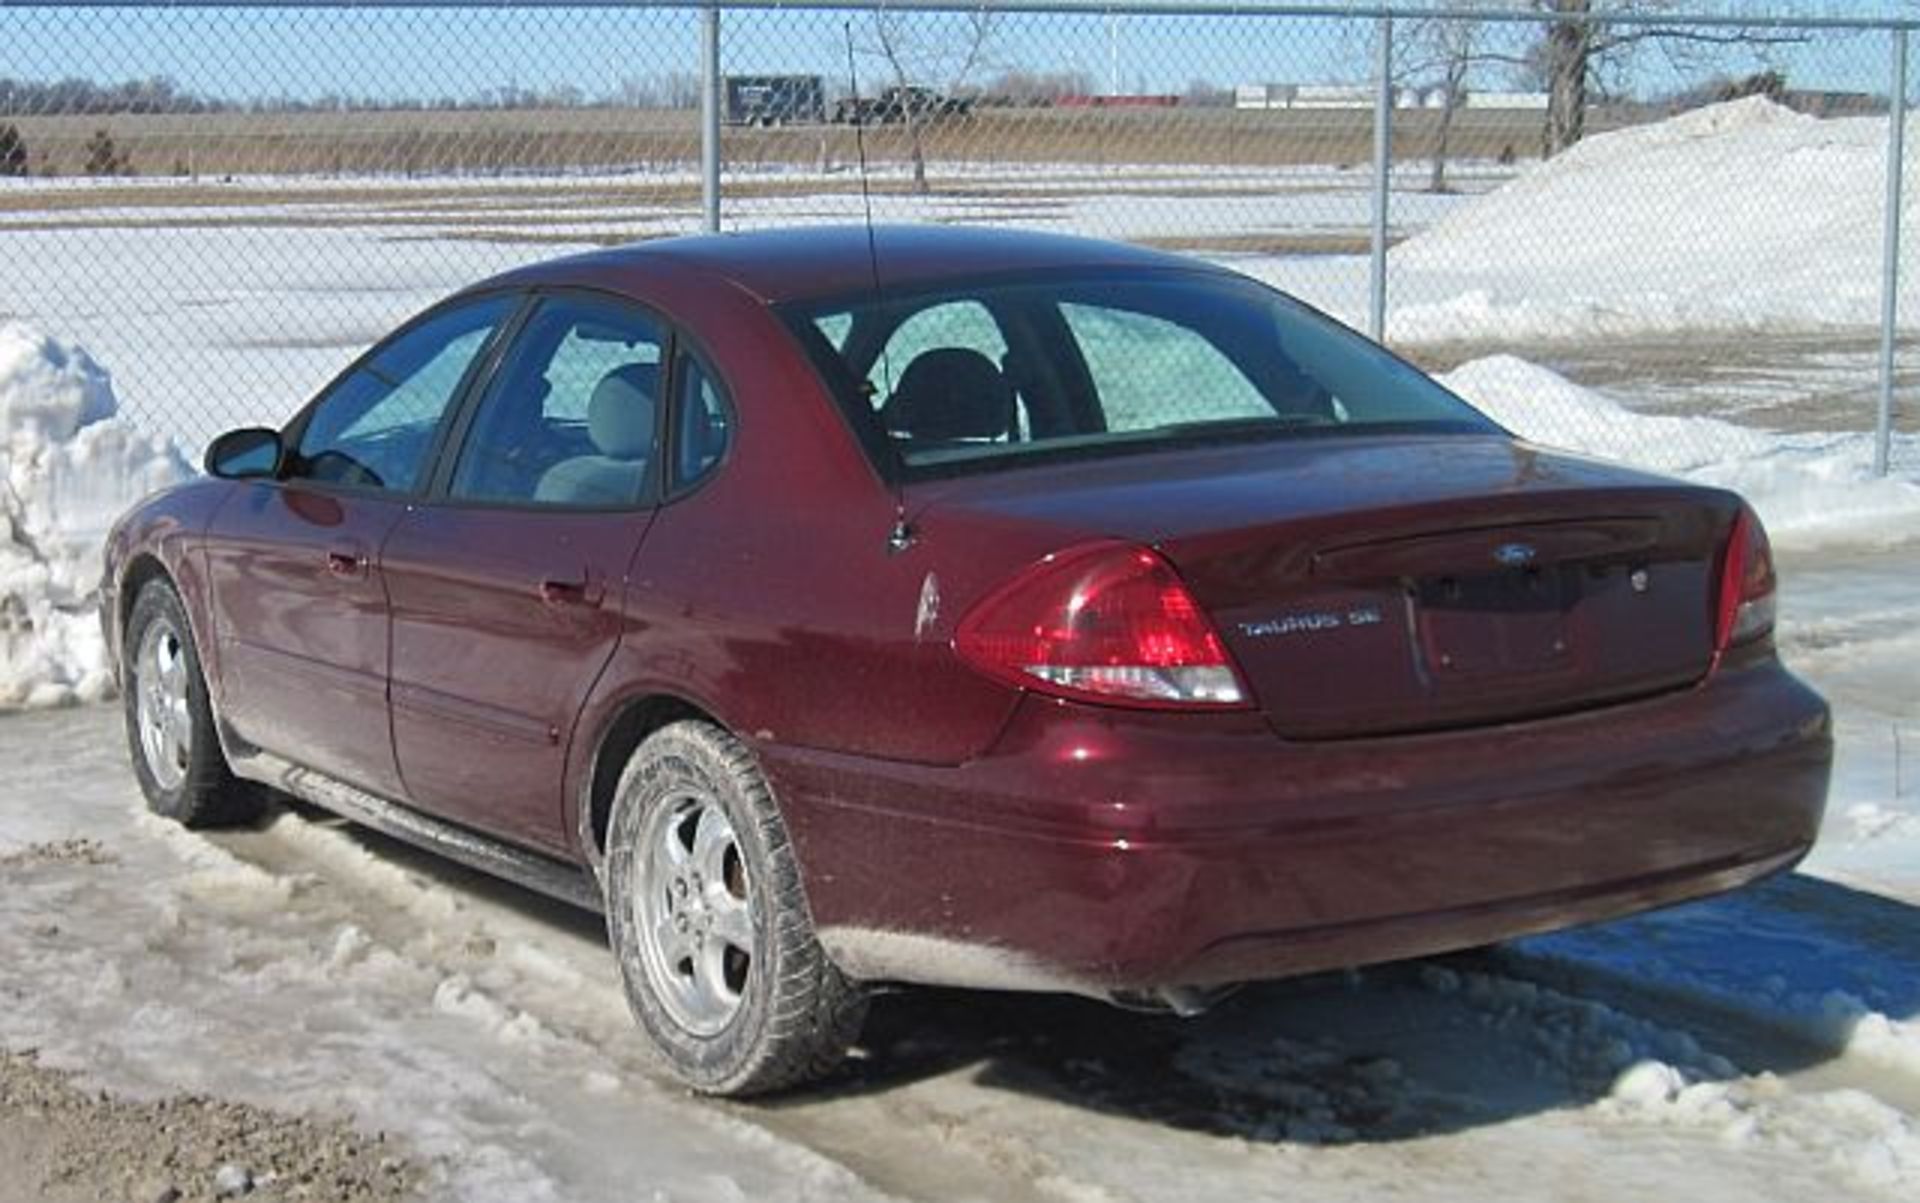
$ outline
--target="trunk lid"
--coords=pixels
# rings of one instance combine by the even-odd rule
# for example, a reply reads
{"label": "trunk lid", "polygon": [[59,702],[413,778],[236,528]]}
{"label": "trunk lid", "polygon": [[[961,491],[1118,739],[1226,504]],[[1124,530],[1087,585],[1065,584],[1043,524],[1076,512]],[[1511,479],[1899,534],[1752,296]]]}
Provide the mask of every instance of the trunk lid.
{"label": "trunk lid", "polygon": [[1716,566],[1739,506],[1735,496],[1500,438],[1306,440],[1137,456],[969,477],[916,487],[930,526],[960,517],[1057,525],[1060,540],[1117,536],[1153,545],[1169,558],[1209,613],[1276,732],[1295,739],[1327,739],[1498,723],[1574,710],[1690,685],[1711,667]]}

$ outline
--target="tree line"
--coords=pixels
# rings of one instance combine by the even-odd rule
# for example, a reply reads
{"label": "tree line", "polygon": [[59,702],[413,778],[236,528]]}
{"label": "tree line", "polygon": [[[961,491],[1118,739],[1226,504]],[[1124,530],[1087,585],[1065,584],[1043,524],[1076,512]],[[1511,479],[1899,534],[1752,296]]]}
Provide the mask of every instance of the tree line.
{"label": "tree line", "polygon": [[[127,153],[118,147],[107,129],[96,129],[84,147],[83,172],[95,176],[133,175],[133,165]],[[0,123],[0,177],[21,177],[29,175],[32,169],[31,154],[26,140],[15,123]]]}

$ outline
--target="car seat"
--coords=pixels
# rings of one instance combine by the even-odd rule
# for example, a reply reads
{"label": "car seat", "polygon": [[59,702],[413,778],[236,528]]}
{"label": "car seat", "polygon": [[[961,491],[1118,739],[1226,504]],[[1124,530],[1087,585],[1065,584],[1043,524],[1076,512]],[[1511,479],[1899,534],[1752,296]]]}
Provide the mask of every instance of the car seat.
{"label": "car seat", "polygon": [[556,463],[542,474],[534,494],[537,501],[584,506],[616,506],[636,503],[655,439],[658,369],[654,364],[629,364],[609,372],[594,388],[587,410],[587,430],[597,454],[572,457]]}
{"label": "car seat", "polygon": [[920,442],[989,441],[1006,438],[1015,426],[1015,395],[1010,382],[990,358],[978,351],[966,348],[935,348],[917,355],[902,374],[898,385],[879,413],[888,432]]}

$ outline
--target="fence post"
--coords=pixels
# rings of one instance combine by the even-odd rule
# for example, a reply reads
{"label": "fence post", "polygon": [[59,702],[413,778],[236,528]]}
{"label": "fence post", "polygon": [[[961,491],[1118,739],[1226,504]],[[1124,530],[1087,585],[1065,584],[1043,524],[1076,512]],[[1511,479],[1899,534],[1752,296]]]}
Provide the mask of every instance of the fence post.
{"label": "fence post", "polygon": [[1369,332],[1376,341],[1384,341],[1387,298],[1386,260],[1389,210],[1393,105],[1392,70],[1392,17],[1383,15],[1377,22],[1376,83],[1374,130]]}
{"label": "fence post", "polygon": [[702,10],[701,125],[701,167],[703,214],[703,230],[708,233],[718,233],[720,229],[721,125],[721,108],[723,84],[720,72],[720,16],[718,4],[710,1]]}
{"label": "fence post", "polygon": [[1884,476],[1889,473],[1897,349],[1896,328],[1898,314],[1899,264],[1903,204],[1904,140],[1907,110],[1908,32],[1903,26],[1892,31],[1892,81],[1889,96],[1889,132],[1884,230],[1882,318],[1880,357],[1880,384],[1874,459],[1875,474]]}

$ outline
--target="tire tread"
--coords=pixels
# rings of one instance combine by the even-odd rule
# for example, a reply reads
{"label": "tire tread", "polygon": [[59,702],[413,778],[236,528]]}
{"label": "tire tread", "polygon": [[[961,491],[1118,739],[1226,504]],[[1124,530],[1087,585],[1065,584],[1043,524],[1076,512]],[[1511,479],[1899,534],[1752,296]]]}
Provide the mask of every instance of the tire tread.
{"label": "tire tread", "polygon": [[[780,968],[769,984],[767,1008],[751,1041],[717,1065],[694,1064],[657,1031],[664,1018],[648,1014],[653,1007],[644,996],[644,968],[621,963],[631,1005],[671,1071],[702,1093],[739,1097],[771,1093],[817,1080],[833,1072],[858,1036],[867,1010],[867,990],[841,973],[815,938],[798,865],[775,799],[751,751],[736,736],[706,721],[684,720],[662,728],[643,742],[624,772],[616,794],[616,810],[645,795],[674,761],[690,762],[723,778],[738,794],[753,824],[768,865],[760,878],[772,962]],[[623,916],[610,856],[608,887],[610,927]],[[622,829],[617,816],[609,832]]]}
{"label": "tire tread", "polygon": [[129,614],[122,643],[124,657],[134,655],[146,626],[156,617],[165,617],[181,634],[190,672],[188,702],[194,726],[185,777],[178,790],[163,790],[148,772],[138,734],[134,668],[130,659],[123,671],[122,687],[129,746],[136,775],[151,810],[190,829],[207,829],[249,824],[260,817],[268,803],[265,788],[234,775],[221,748],[197,645],[176,588],[165,578],[155,578],[142,587]]}

